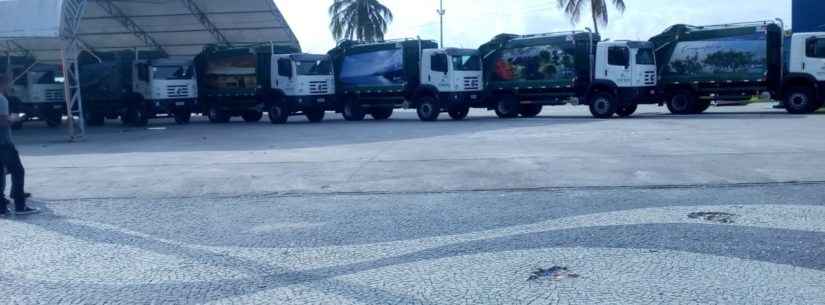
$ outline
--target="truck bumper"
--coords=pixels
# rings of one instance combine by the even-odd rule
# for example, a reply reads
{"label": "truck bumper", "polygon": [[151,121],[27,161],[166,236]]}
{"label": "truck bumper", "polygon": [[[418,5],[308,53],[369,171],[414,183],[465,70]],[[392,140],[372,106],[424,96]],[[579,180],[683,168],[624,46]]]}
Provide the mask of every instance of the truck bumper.
{"label": "truck bumper", "polygon": [[16,106],[12,111],[18,113],[24,113],[30,116],[38,116],[41,114],[54,111],[65,112],[66,106],[64,102],[45,102],[43,103],[21,103]]}
{"label": "truck bumper", "polygon": [[628,102],[632,102],[636,104],[655,104],[659,103],[659,89],[656,87],[635,87],[633,88],[619,88],[619,93],[622,101]]}
{"label": "truck bumper", "polygon": [[483,100],[481,92],[455,92],[451,93],[442,93],[440,98],[442,102],[444,102],[445,107],[458,107],[478,105]]}
{"label": "truck bumper", "polygon": [[320,95],[318,96],[295,96],[287,97],[287,101],[291,110],[294,111],[300,111],[306,109],[317,109],[319,108],[327,110],[333,110],[335,105],[335,97],[332,95]]}
{"label": "truck bumper", "polygon": [[151,107],[154,113],[162,113],[171,112],[177,109],[194,109],[197,104],[197,99],[169,99],[165,100],[157,100],[151,101]]}

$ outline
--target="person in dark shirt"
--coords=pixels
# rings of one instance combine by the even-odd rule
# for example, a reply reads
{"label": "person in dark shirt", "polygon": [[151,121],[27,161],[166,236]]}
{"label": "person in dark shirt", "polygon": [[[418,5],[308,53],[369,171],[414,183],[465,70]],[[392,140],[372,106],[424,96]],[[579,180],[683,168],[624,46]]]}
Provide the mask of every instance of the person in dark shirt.
{"label": "person in dark shirt", "polygon": [[24,190],[25,170],[21,162],[19,154],[12,140],[11,131],[10,107],[9,102],[5,95],[9,87],[9,79],[4,76],[0,76],[0,177],[2,189],[0,189],[0,216],[8,214],[8,201],[4,195],[6,169],[12,175],[12,189],[9,196],[15,201],[15,214],[22,215],[37,213],[37,209],[30,208],[26,204],[27,197],[29,196]]}

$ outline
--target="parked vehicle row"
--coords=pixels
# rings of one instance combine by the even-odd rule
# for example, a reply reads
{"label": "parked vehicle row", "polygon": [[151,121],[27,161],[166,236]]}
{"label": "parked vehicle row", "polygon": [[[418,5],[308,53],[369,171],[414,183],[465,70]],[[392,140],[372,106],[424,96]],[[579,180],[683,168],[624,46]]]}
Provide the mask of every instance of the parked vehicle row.
{"label": "parked vehicle row", "polygon": [[[588,106],[592,115],[597,118],[624,117],[632,115],[640,104],[660,104],[674,114],[699,114],[720,101],[747,101],[756,96],[768,94],[792,114],[814,113],[825,103],[825,33],[799,33],[786,37],[782,22],[778,20],[706,26],[675,25],[647,41],[603,41],[599,35],[584,30],[527,35],[500,34],[477,49],[445,48],[430,40],[410,39],[372,43],[344,41],[326,54],[306,54],[295,48],[271,44],[242,47],[208,47],[193,60],[163,58],[160,53],[130,51],[92,54],[84,53],[79,60],[85,118],[89,125],[102,125],[106,118],[121,118],[125,124],[144,125],[153,117],[171,116],[180,124],[188,123],[193,112],[204,114],[214,123],[225,123],[238,115],[248,122],[258,122],[266,114],[272,124],[286,123],[291,115],[305,115],[310,122],[321,122],[327,111],[340,112],[347,121],[360,121],[368,115],[377,120],[389,119],[398,108],[414,108],[422,121],[434,121],[445,111],[454,121],[464,119],[471,108],[489,109],[502,118],[538,116],[544,106],[575,104]],[[1,68],[16,75],[12,103],[30,119],[42,118],[52,125],[59,125],[60,113],[64,113],[61,68],[11,57]]]}

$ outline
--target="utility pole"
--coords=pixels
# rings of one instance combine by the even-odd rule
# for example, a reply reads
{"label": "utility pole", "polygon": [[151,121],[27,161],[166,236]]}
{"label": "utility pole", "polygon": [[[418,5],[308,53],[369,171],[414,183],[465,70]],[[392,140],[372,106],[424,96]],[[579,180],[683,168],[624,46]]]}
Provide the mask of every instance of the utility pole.
{"label": "utility pole", "polygon": [[443,49],[444,47],[444,16],[446,12],[444,9],[443,4],[443,0],[440,0],[440,9],[436,11],[439,14],[440,18],[440,44]]}

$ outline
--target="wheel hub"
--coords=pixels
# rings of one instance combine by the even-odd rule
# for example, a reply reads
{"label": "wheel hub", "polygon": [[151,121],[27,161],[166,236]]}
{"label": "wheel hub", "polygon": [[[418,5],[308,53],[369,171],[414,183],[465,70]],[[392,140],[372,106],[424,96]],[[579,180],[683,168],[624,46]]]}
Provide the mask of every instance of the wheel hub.
{"label": "wheel hub", "polygon": [[807,96],[803,94],[795,94],[791,96],[790,101],[792,106],[801,107],[807,104]]}

